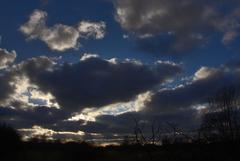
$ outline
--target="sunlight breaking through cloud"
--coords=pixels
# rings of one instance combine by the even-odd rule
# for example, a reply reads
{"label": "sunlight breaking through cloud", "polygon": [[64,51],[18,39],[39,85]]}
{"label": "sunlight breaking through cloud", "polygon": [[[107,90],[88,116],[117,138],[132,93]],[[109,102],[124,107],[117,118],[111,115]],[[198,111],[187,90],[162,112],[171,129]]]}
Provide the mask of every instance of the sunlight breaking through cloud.
{"label": "sunlight breaking through cloud", "polygon": [[94,122],[96,121],[96,117],[103,115],[111,115],[115,116],[130,112],[138,112],[142,110],[145,106],[145,104],[151,100],[151,95],[153,94],[149,91],[146,92],[142,94],[140,94],[132,101],[125,103],[118,103],[109,105],[98,109],[94,108],[86,108],[79,114],[77,114],[68,119],[68,121],[76,121],[83,120],[87,122],[90,121]]}
{"label": "sunlight breaking through cloud", "polygon": [[41,137],[46,137],[42,139],[46,139],[51,140],[55,138],[53,137],[59,136],[64,137],[67,139],[64,141],[67,141],[68,137],[71,138],[80,139],[86,134],[82,131],[75,132],[61,131],[55,131],[50,129],[44,128],[40,126],[35,125],[31,128],[26,128],[18,129],[20,132],[24,134],[24,140],[28,140],[32,138],[37,138],[41,139]]}
{"label": "sunlight breaking through cloud", "polygon": [[30,83],[28,78],[24,76],[25,77],[16,77],[14,82],[11,82],[12,86],[14,85],[16,87],[15,92],[8,100],[6,104],[10,104],[13,102],[18,102],[22,105],[21,106],[20,108],[24,108],[28,109],[29,107],[42,106],[50,107],[54,107],[59,109],[60,107],[56,101],[55,100],[54,96],[50,93],[45,93],[39,90],[38,86],[34,85]]}

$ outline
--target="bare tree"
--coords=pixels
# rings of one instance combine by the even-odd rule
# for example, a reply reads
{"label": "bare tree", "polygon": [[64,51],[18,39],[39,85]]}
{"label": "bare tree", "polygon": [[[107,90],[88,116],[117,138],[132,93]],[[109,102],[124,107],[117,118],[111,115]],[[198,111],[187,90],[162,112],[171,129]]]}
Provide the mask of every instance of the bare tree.
{"label": "bare tree", "polygon": [[161,137],[160,126],[156,121],[156,119],[153,119],[151,126],[151,135],[152,133],[150,140],[150,142],[154,145],[158,142],[160,141]]}
{"label": "bare tree", "polygon": [[[135,143],[141,145],[146,145],[148,144],[148,140],[147,139],[144,135],[143,133],[143,129],[144,127],[140,125],[140,119],[136,119],[134,116],[133,119],[135,124],[134,131],[135,139]],[[151,148],[146,148],[146,152],[148,156],[150,161],[153,161],[152,151]]]}
{"label": "bare tree", "polygon": [[226,87],[228,88],[224,88],[217,93],[214,97],[209,99],[209,105],[208,110],[210,111],[204,115],[201,128],[204,132],[205,137],[209,137],[216,138],[217,135],[219,139],[225,140],[227,139],[233,141],[237,138],[239,137],[239,98],[235,89],[236,88],[230,87]]}
{"label": "bare tree", "polygon": [[178,124],[170,122],[165,123],[170,127],[173,133],[173,139],[175,143],[176,137],[179,133],[179,131]]}
{"label": "bare tree", "polygon": [[147,143],[147,141],[143,133],[143,129],[144,127],[140,125],[140,120],[139,120],[134,117],[133,118],[135,125],[134,129],[135,141],[137,144],[142,144],[142,145]]}

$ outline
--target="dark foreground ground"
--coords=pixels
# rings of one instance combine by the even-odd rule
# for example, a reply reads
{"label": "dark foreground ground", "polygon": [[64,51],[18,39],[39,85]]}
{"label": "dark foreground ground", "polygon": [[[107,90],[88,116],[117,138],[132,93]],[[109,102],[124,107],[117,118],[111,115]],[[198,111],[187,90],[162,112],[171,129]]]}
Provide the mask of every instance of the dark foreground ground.
{"label": "dark foreground ground", "polygon": [[21,145],[9,146],[2,147],[0,159],[2,161],[240,161],[240,144],[235,142],[236,143],[223,143],[201,144],[180,144],[160,146],[154,146],[150,145],[146,146],[139,146],[135,145],[127,146],[120,146],[98,147],[94,147],[87,144],[67,143],[68,144],[54,143],[21,143]]}

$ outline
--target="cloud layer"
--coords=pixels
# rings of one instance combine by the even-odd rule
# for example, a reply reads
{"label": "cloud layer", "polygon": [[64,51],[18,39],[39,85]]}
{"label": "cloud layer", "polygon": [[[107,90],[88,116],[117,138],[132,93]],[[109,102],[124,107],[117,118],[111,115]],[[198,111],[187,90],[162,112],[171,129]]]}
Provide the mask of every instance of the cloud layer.
{"label": "cloud layer", "polygon": [[[204,45],[211,36],[216,33],[221,33],[223,36],[223,43],[227,44],[233,41],[238,36],[239,28],[239,4],[237,1],[233,1],[226,3],[223,0],[222,2],[202,0],[204,1],[192,0],[118,0],[114,0],[115,10],[116,8],[115,15],[116,19],[120,24],[122,28],[129,32],[129,34],[137,37],[141,49],[151,52],[150,48],[160,49],[152,51],[155,52],[162,51],[160,52],[173,53],[188,50],[200,45]],[[223,5],[227,8],[227,12],[220,12]],[[167,48],[164,50],[161,48]]]}
{"label": "cloud layer", "polygon": [[[157,61],[153,64],[144,64],[139,61],[134,60],[102,59],[98,55],[90,54],[85,54],[80,58],[79,62],[74,64],[68,63],[61,64],[53,59],[45,56],[35,57],[21,62],[3,70],[0,76],[0,88],[2,91],[0,97],[0,113],[1,117],[0,121],[6,122],[19,129],[25,135],[29,135],[29,133],[36,133],[36,130],[44,130],[36,127],[45,128],[49,130],[53,130],[54,135],[58,135],[75,136],[73,132],[81,131],[81,129],[86,129],[87,135],[97,130],[87,130],[86,121],[83,116],[76,120],[72,119],[77,114],[91,109],[92,112],[99,110],[96,115],[91,117],[97,117],[103,114],[107,114],[111,111],[118,111],[119,114],[124,113],[119,107],[126,106],[127,111],[131,111],[135,108],[141,109],[144,105],[144,101],[151,97],[149,90],[152,90],[174,78],[182,72],[182,67],[172,62]],[[109,110],[102,113],[101,110]],[[95,124],[90,121],[89,124]],[[96,128],[99,126],[96,122]]]}
{"label": "cloud layer", "polygon": [[40,39],[42,41],[46,43],[51,50],[59,51],[61,52],[70,49],[78,48],[80,44],[78,40],[81,38],[89,39],[88,38],[100,39],[104,38],[105,34],[105,30],[106,26],[104,22],[99,22],[81,21],[76,27],[74,26],[70,26],[62,24],[55,24],[54,26],[50,27],[49,28],[46,24],[47,18],[47,13],[44,11],[38,10],[34,10],[32,14],[30,16],[28,22],[20,26],[19,30],[26,36],[28,40],[36,39]]}
{"label": "cloud layer", "polygon": [[101,59],[98,55],[88,54],[84,54],[76,64],[66,63],[62,64],[49,57],[43,56],[31,58],[4,70],[0,76],[0,86],[2,86],[2,99],[0,97],[0,101],[5,102],[0,105],[4,106],[14,104],[15,107],[20,107],[24,104],[35,106],[35,104],[59,107],[75,111],[81,110],[85,108],[98,108],[116,103],[128,102],[134,99],[139,95],[155,88],[162,84],[167,82],[182,72],[182,68],[180,65],[170,62],[158,61],[151,65],[146,65],[138,61],[133,60]]}
{"label": "cloud layer", "polygon": [[[164,85],[181,73],[182,69],[180,65],[170,62],[158,61],[151,65],[147,65],[135,60],[102,59],[98,55],[90,54],[85,54],[78,63],[72,64],[68,63],[62,64],[44,56],[29,59],[4,70],[0,78],[0,89],[5,91],[0,94],[0,101],[1,105],[0,109],[1,121],[4,121],[19,129],[25,135],[30,136],[38,131],[52,131],[51,137],[72,137],[80,135],[78,131],[86,133],[86,137],[91,135],[92,138],[115,138],[131,133],[134,125],[133,118],[138,118],[146,128],[150,127],[153,119],[158,121],[156,122],[166,128],[166,122],[177,122],[182,128],[189,129],[198,128],[200,121],[200,107],[204,107],[207,102],[208,98],[215,94],[218,90],[228,85],[232,85],[240,89],[238,82],[240,81],[239,73],[240,69],[239,62],[230,62],[217,68],[201,67],[192,77],[179,86],[168,88]],[[47,106],[43,106],[40,100],[48,100]],[[26,79],[28,81],[22,84],[17,81]],[[52,105],[59,104],[59,108]],[[84,139],[85,134],[81,133],[81,135]],[[146,135],[150,130],[146,129]],[[20,95],[15,94],[20,91]],[[21,95],[26,95],[22,98],[21,99]]]}
{"label": "cloud layer", "polygon": [[[147,63],[132,59],[121,59],[115,58],[107,59],[95,54],[85,54],[73,63],[63,61],[73,57],[55,58],[44,56],[29,58],[20,62],[15,62],[16,52],[0,48],[0,122],[6,122],[18,129],[24,136],[29,137],[45,134],[49,137],[59,138],[60,137],[106,139],[104,138],[118,139],[133,132],[134,124],[134,118],[138,119],[141,126],[145,126],[144,133],[149,134],[151,125],[155,120],[168,134],[166,123],[171,122],[179,124],[181,128],[193,130],[199,126],[202,112],[208,109],[207,104],[208,98],[214,95],[224,87],[233,86],[240,91],[240,63],[236,61],[223,64],[218,67],[201,66],[194,74],[185,76],[183,70],[184,62],[177,64],[173,62],[157,60]],[[206,47],[212,40],[216,40],[213,48],[224,45],[228,47],[239,37],[240,29],[240,2],[236,0],[181,0],[113,0],[115,12],[115,19],[124,31],[122,38],[135,41],[138,48],[149,53],[171,54],[184,53],[200,47]],[[79,49],[81,41],[90,39],[99,40],[104,38],[106,34],[106,23],[102,21],[96,22],[81,20],[73,24],[56,23],[49,25],[47,12],[40,10],[34,10],[29,16],[28,20],[17,29],[25,36],[27,41],[39,40],[46,44],[50,50],[61,52],[72,49]],[[122,32],[117,28],[111,28],[117,33],[110,33],[116,36]],[[220,62],[226,57],[221,53]],[[153,57],[145,59],[149,62]],[[199,60],[196,66],[203,60]],[[106,16],[108,22],[112,24]]]}
{"label": "cloud layer", "polygon": [[137,63],[133,61],[117,61],[105,60],[98,57],[87,57],[86,55],[76,64],[65,64],[61,66],[53,65],[53,62],[46,58],[38,58],[32,59],[21,64],[19,68],[29,79],[31,83],[36,84],[39,88],[41,90],[45,92],[49,92],[55,96],[57,102],[64,108],[69,108],[80,109],[86,107],[99,107],[110,104],[120,102],[126,102],[131,100],[137,95],[155,87],[180,73],[182,69],[179,65],[163,62],[159,62],[152,66]]}
{"label": "cloud layer", "polygon": [[154,111],[157,112],[164,112],[175,111],[180,109],[191,108],[197,108],[198,105],[203,105],[208,103],[208,99],[216,94],[220,90],[225,87],[231,86],[235,87],[237,91],[240,90],[239,82],[240,80],[239,65],[230,63],[232,65],[224,65],[218,68],[213,68],[203,67],[198,70],[195,74],[191,81],[172,89],[161,90],[152,95],[151,102],[148,102],[145,109],[147,113],[148,111],[152,112]]}

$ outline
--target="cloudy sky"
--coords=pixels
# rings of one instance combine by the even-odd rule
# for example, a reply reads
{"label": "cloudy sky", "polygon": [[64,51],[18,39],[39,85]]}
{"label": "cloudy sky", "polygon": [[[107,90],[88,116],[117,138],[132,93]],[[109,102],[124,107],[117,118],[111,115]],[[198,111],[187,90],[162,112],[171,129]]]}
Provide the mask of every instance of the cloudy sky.
{"label": "cloudy sky", "polygon": [[99,0],[81,1],[77,0],[1,0],[0,5],[0,121],[5,122],[16,128],[22,133],[24,138],[45,135],[51,138],[80,139],[91,140],[117,140],[133,132],[134,118],[139,120],[146,128],[155,121],[162,126],[168,122],[176,123],[186,130],[194,130],[199,126],[202,114],[207,108],[207,100],[220,89],[229,85],[239,88],[240,76],[240,2],[236,0]]}

